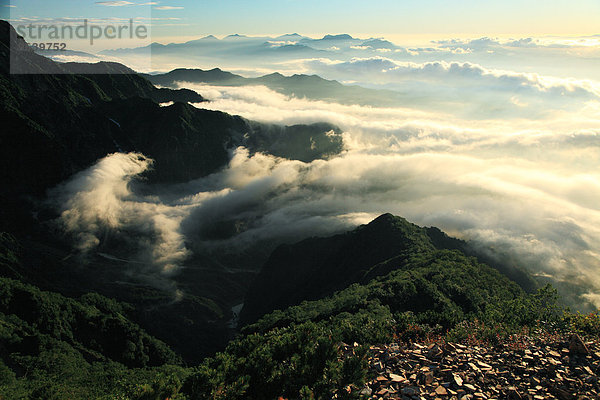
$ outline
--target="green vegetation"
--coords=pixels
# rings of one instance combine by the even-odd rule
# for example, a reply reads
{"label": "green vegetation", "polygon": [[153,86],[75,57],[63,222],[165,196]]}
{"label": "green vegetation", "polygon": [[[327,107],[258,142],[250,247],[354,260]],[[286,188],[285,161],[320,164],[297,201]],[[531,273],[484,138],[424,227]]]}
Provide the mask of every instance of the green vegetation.
{"label": "green vegetation", "polygon": [[[597,315],[585,316],[567,313],[558,305],[556,293],[549,285],[530,295],[495,270],[456,250],[441,250],[428,246],[417,246],[418,252],[405,251],[400,265],[396,256],[377,265],[394,264],[391,272],[379,275],[365,283],[355,283],[328,296],[267,314],[253,324],[244,327],[239,337],[231,341],[226,349],[193,368],[181,366],[179,359],[165,344],[153,338],[128,318],[132,310],[130,306],[93,293],[74,299],[46,291],[10,278],[0,278],[0,399],[269,399],[274,398],[311,399],[330,398],[334,392],[341,398],[351,397],[346,388],[350,385],[361,386],[368,377],[365,354],[370,345],[396,341],[429,340],[494,343],[522,332],[573,330],[595,338],[600,334],[600,320]],[[0,259],[5,267],[18,263],[20,246],[9,234],[0,236]],[[356,344],[350,357],[342,357],[343,343]],[[410,230],[403,230],[417,243],[424,239]]]}
{"label": "green vegetation", "polygon": [[127,318],[128,306],[96,294],[88,294],[77,300],[67,298],[55,293],[41,291],[34,287],[8,278],[0,278],[0,370],[4,371],[0,391],[9,399],[24,398],[95,398],[105,394],[105,389],[131,390],[129,382],[150,382],[160,374],[181,375],[182,369],[174,367],[163,367],[152,372],[127,368],[154,367],[179,364],[180,360],[165,344],[150,336]]}
{"label": "green vegetation", "polygon": [[[310,295],[319,298],[269,313],[243,328],[239,337],[230,342],[226,349],[193,368],[182,367],[178,357],[163,343],[152,337],[129,319],[132,307],[93,293],[74,299],[45,291],[11,278],[0,278],[0,395],[7,399],[29,398],[184,399],[266,399],[280,397],[310,399],[329,398],[333,392],[341,399],[350,396],[346,388],[350,385],[360,386],[368,378],[365,355],[369,345],[394,341],[435,340],[496,343],[524,330],[568,329],[594,336],[600,333],[599,317],[564,313],[551,286],[543,288],[534,294],[528,294],[499,272],[458,250],[463,243],[436,233],[434,242],[429,232],[398,217],[384,215],[372,223],[347,234],[321,239],[313,239],[279,249],[269,262],[281,261],[308,247],[313,249],[313,255],[294,264],[295,282],[313,274],[313,269],[301,266],[305,262],[320,264],[319,275],[346,287],[333,292],[330,286],[315,285]],[[22,249],[12,236],[3,233],[0,237],[0,259],[3,271],[16,271]],[[261,279],[275,285],[274,278],[283,279],[274,267],[263,272]],[[343,343],[357,343],[352,356],[342,357]],[[349,248],[358,249],[343,260],[339,254],[349,255]],[[185,344],[191,349],[197,345],[191,340]]]}
{"label": "green vegetation", "polygon": [[[350,384],[359,385],[366,376],[361,357],[357,355],[342,361],[337,350],[341,342],[366,345],[402,340],[424,339],[431,333],[461,341],[468,338],[461,336],[472,323],[487,324],[506,334],[518,332],[525,326],[536,327],[540,317],[559,321],[562,313],[550,288],[544,288],[534,295],[527,295],[516,285],[493,269],[457,251],[439,250],[431,253],[416,254],[401,268],[364,285],[355,284],[324,299],[308,302],[266,315],[257,322],[244,328],[243,336],[233,341],[224,352],[204,362],[187,381],[184,390],[191,398],[208,399],[275,398],[279,396],[297,398],[302,393],[308,393],[316,398],[325,398],[332,393],[347,394],[343,389]],[[492,336],[481,329],[481,335]]]}

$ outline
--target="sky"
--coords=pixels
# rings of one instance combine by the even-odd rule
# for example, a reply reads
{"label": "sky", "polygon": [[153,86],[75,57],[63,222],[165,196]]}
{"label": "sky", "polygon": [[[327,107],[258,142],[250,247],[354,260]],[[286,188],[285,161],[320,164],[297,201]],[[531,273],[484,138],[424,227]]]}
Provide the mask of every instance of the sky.
{"label": "sky", "polygon": [[93,1],[85,0],[42,1],[38,0],[0,0],[2,17],[11,19],[32,18],[152,18],[152,39],[159,42],[176,42],[211,34],[219,36],[237,33],[251,35],[297,33],[310,36],[331,33],[347,33],[360,36],[383,36],[397,41],[403,36],[419,35],[452,36],[505,35],[535,36],[552,35],[586,35],[599,34],[600,1],[596,0],[582,0],[574,1],[556,0],[543,2],[531,0],[463,0],[459,1],[435,0],[382,0],[378,1],[334,0],[327,1],[307,0],[261,0],[253,1],[231,0],[154,0]]}

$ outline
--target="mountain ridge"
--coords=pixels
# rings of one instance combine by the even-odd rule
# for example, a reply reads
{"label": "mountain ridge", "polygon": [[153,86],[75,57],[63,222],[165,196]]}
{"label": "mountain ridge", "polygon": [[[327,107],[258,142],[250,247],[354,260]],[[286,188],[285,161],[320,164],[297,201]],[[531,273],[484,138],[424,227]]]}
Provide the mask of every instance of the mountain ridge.
{"label": "mountain ridge", "polygon": [[386,107],[402,105],[404,101],[401,93],[390,90],[365,88],[360,86],[342,84],[338,81],[325,79],[317,75],[295,74],[288,76],[275,72],[254,78],[248,78],[217,68],[206,70],[195,68],[178,68],[166,73],[156,74],[141,74],[154,84],[171,88],[178,88],[180,82],[186,82],[219,86],[243,86],[264,85],[270,89],[288,96],[320,101],[328,101],[348,105],[366,105]]}
{"label": "mountain ridge", "polygon": [[[457,251],[465,257],[474,258],[467,243],[448,236],[436,227],[423,228],[409,222],[404,218],[385,213],[367,224],[345,233],[323,238],[309,238],[294,244],[282,245],[275,249],[248,291],[240,317],[241,325],[252,323],[271,310],[282,310],[308,300],[312,301],[329,296],[356,283],[365,284],[378,277],[384,276],[407,265],[416,254],[429,254],[439,250]],[[536,287],[524,277],[519,275],[529,291]],[[511,272],[501,268],[495,268],[506,276]]]}

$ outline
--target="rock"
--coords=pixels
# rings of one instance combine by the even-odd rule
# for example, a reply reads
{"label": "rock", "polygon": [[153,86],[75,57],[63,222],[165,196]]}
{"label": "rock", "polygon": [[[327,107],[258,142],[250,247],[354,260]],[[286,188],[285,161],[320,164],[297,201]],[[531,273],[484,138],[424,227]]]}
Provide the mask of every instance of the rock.
{"label": "rock", "polygon": [[479,368],[473,363],[471,362],[469,362],[468,365],[470,368],[471,369],[476,372],[480,372]]}
{"label": "rock", "polygon": [[472,392],[475,392],[477,390],[474,385],[468,384],[464,384],[463,386],[467,389]]}
{"label": "rock", "polygon": [[441,348],[436,344],[429,348],[429,349],[426,354],[426,357],[430,359],[435,359],[440,358],[443,354],[443,352]]}
{"label": "rock", "polygon": [[408,386],[401,389],[401,391],[402,395],[411,396],[415,396],[419,394],[420,393],[420,389],[417,387]]}
{"label": "rock", "polygon": [[589,351],[586,345],[578,334],[573,334],[571,337],[569,344],[569,352],[573,354],[581,354],[585,355],[589,354]]}
{"label": "rock", "polygon": [[456,351],[458,349],[454,345],[450,343],[446,343],[444,346],[444,351],[446,351],[448,353],[452,353]]}
{"label": "rock", "polygon": [[[600,387],[596,373],[600,368],[600,344],[594,341],[586,343],[577,338],[573,339],[574,347],[570,345],[572,336],[524,337],[518,344],[520,350],[515,350],[514,342],[493,346],[466,346],[458,344],[434,344],[412,343],[409,347],[405,345],[371,346],[369,352],[370,370],[377,375],[369,384],[372,399],[402,399],[411,400],[440,399],[483,400],[487,399],[530,400],[540,400],[550,398],[581,400],[588,399],[600,399]],[[587,355],[582,354],[582,348],[588,351]],[[345,352],[341,351],[341,356],[345,357]]]}
{"label": "rock", "polygon": [[452,373],[453,381],[455,384],[455,385],[459,387],[463,385],[463,379],[458,374],[454,373],[453,375]]}
{"label": "rock", "polygon": [[478,360],[477,363],[478,367],[482,369],[483,370],[491,370],[492,368],[492,366],[483,362]]}
{"label": "rock", "polygon": [[509,387],[508,389],[508,393],[507,398],[510,400],[522,400],[522,397],[515,387]]}
{"label": "rock", "polygon": [[548,353],[551,357],[559,358],[561,357],[560,353],[557,352],[553,350]]}
{"label": "rock", "polygon": [[367,386],[368,387],[364,387],[359,393],[360,395],[365,396],[371,396],[372,394],[372,389]]}
{"label": "rock", "polygon": [[433,372],[429,371],[425,372],[422,375],[421,381],[426,385],[430,385],[434,380]]}
{"label": "rock", "polygon": [[448,395],[448,393],[446,389],[442,386],[439,386],[435,389],[435,393],[438,395],[440,395],[444,396]]}

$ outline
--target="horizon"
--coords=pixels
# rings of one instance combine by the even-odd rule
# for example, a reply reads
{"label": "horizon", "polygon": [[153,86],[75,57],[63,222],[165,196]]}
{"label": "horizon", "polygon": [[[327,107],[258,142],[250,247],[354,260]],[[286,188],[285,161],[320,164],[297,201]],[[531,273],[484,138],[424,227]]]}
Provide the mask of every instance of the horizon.
{"label": "horizon", "polygon": [[136,1],[75,1],[71,0],[48,3],[31,0],[0,0],[0,18],[14,22],[41,19],[84,19],[144,18],[151,24],[153,41],[160,42],[167,41],[180,43],[190,38],[198,38],[210,35],[221,37],[236,33],[249,36],[278,35],[293,32],[312,37],[339,32],[354,36],[385,37],[389,40],[398,40],[404,37],[479,37],[486,36],[509,37],[580,37],[600,34],[596,16],[600,14],[600,3],[590,0],[580,1],[574,4],[563,0],[555,1],[542,7],[535,1],[490,1],[483,3],[472,0],[450,3],[439,0],[400,3],[389,0],[366,4],[358,1],[342,2],[290,1],[278,2],[271,0],[262,0],[249,5],[239,0],[194,2],[190,0]]}

